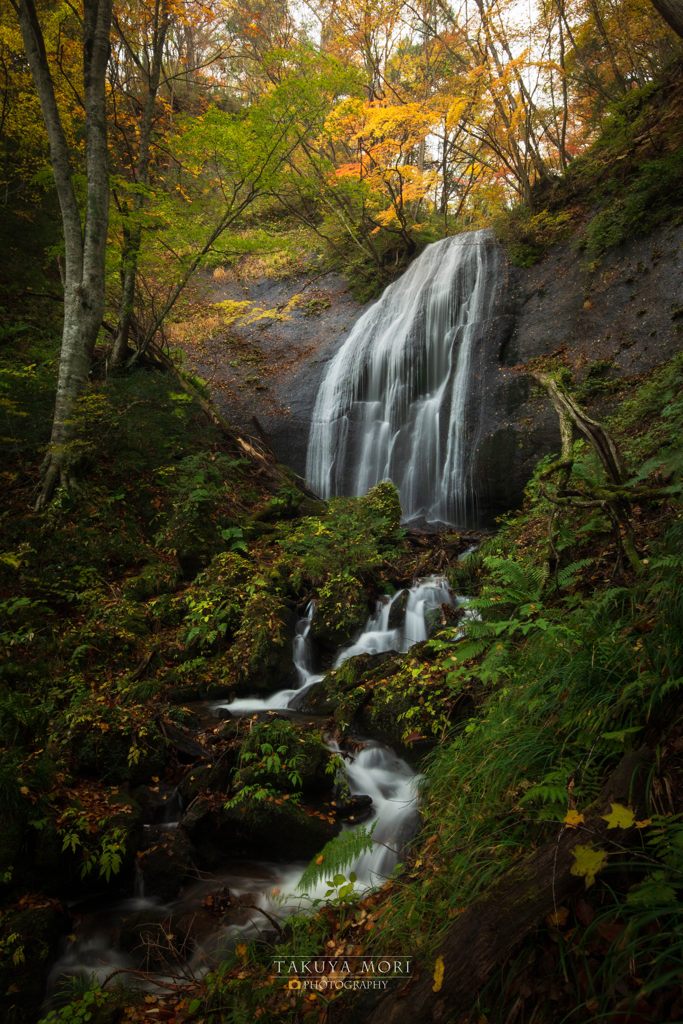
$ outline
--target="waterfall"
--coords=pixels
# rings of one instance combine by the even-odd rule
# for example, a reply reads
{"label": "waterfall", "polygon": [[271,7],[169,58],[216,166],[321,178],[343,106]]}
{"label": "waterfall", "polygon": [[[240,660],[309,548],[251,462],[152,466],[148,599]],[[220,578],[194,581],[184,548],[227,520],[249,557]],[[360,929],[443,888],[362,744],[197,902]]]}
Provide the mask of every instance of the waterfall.
{"label": "waterfall", "polygon": [[450,237],[428,246],[401,278],[387,288],[379,300],[363,314],[329,366],[317,396],[308,443],[306,477],[311,487],[324,498],[339,495],[362,495],[381,480],[391,479],[398,488],[405,521],[424,515],[428,520],[463,523],[473,503],[472,458],[477,439],[478,415],[467,414],[482,392],[478,361],[483,335],[493,315],[497,275],[497,253],[490,230],[483,230]]}

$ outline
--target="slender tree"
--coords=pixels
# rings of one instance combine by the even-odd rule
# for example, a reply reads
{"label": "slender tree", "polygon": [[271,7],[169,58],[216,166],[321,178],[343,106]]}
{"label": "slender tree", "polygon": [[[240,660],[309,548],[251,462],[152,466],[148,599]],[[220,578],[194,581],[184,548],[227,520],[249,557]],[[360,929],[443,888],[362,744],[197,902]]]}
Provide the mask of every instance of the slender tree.
{"label": "slender tree", "polygon": [[76,404],[87,388],[93,350],[103,317],[105,298],[105,260],[109,207],[109,182],[105,78],[109,55],[112,0],[84,0],[82,22],[84,135],[87,176],[85,211],[83,221],[73,182],[71,156],[55,95],[55,90],[41,26],[34,0],[10,0],[19,20],[26,55],[39,99],[50,145],[50,158],[62,216],[65,250],[63,273],[64,295],[64,320],[55,409],[50,444],[42,468],[42,488],[37,503],[38,510],[49,501],[56,486],[68,483],[72,458]]}

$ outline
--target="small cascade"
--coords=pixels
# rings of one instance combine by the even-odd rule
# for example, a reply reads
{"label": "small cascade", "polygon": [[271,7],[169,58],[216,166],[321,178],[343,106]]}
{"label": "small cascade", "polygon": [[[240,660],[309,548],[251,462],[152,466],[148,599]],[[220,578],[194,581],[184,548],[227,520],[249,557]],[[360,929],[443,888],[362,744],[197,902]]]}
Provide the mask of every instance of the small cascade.
{"label": "small cascade", "polygon": [[430,521],[465,523],[474,501],[472,474],[483,394],[480,361],[483,341],[494,313],[498,274],[498,256],[491,232],[484,230],[450,237],[428,246],[406,271],[359,320],[330,364],[319,390],[313,413],[307,453],[306,479],[315,492],[326,498],[338,495],[362,495],[382,480],[391,479],[398,488],[405,521],[424,515]]}
{"label": "small cascade", "polygon": [[[221,928],[211,929],[195,940],[195,950],[186,962],[179,962],[175,969],[189,979],[200,979],[227,951],[246,938],[255,937],[269,923],[257,908],[262,908],[279,919],[309,907],[311,899],[322,899],[328,886],[324,880],[303,895],[298,888],[306,863],[279,864],[269,860],[266,852],[263,861],[237,861],[211,882],[200,882],[166,905],[144,897],[144,875],[136,861],[133,899],[85,910],[79,916],[78,934],[52,968],[47,986],[50,996],[62,975],[94,975],[101,983],[115,970],[136,967],[135,956],[112,947],[112,938],[133,915],[143,913],[152,921],[186,920],[194,915],[210,888],[223,885],[236,897],[249,899]],[[372,798],[373,847],[346,870],[355,872],[361,889],[381,884],[391,873],[418,824],[418,774],[387,745],[372,739],[361,742],[354,754],[341,750],[334,740],[328,740],[329,749],[343,754],[346,764],[346,780],[350,796],[366,795]],[[405,651],[428,635],[428,612],[456,600],[442,577],[419,580],[411,588],[381,600],[358,640],[339,654],[337,664],[358,653],[377,653],[388,650]],[[299,677],[299,689],[285,689],[265,699],[244,698],[225,705],[233,714],[268,709],[288,709],[293,697],[324,677],[313,672],[313,658],[309,635],[315,609],[312,601],[297,624],[292,653]],[[161,834],[179,824],[170,817],[179,813],[179,799],[174,792],[169,803],[168,820],[144,827]],[[389,628],[398,611],[397,602],[405,602],[400,625]],[[157,989],[151,975],[144,984],[151,992]],[[347,822],[344,829],[357,827]]]}
{"label": "small cascade", "polygon": [[228,705],[220,704],[215,707],[227,707],[232,712],[251,712],[263,710],[283,710],[289,708],[291,699],[297,694],[323,679],[324,675],[316,675],[312,670],[312,655],[309,634],[315,609],[315,601],[310,601],[307,607],[304,617],[298,620],[293,641],[293,660],[299,679],[299,688],[279,691],[266,698],[238,698]]}
{"label": "small cascade", "polygon": [[[431,577],[417,582],[407,591],[403,589],[390,597],[385,597],[378,602],[375,613],[369,618],[363,633],[354,643],[340,652],[335,663],[335,668],[349,658],[361,654],[376,654],[391,651],[405,653],[416,643],[426,640],[428,636],[427,614],[444,604],[453,605],[455,600],[446,579],[441,577]],[[393,607],[407,595],[403,624],[392,629],[389,628]]]}

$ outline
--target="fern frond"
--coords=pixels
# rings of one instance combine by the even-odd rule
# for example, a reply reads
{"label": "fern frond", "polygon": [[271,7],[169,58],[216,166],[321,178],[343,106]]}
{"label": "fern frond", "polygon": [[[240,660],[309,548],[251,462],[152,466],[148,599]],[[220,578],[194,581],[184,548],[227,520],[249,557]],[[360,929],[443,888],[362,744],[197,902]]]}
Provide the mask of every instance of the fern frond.
{"label": "fern frond", "polygon": [[298,891],[303,892],[307,889],[314,886],[320,881],[339,873],[352,864],[361,856],[372,849],[373,841],[372,836],[377,824],[377,819],[368,831],[363,825],[352,831],[345,831],[325,845],[322,851],[309,865],[304,872],[297,886]]}
{"label": "fern frond", "polygon": [[558,572],[557,580],[559,588],[562,589],[571,584],[575,576],[585,568],[592,564],[593,560],[588,558],[572,563],[568,566]]}

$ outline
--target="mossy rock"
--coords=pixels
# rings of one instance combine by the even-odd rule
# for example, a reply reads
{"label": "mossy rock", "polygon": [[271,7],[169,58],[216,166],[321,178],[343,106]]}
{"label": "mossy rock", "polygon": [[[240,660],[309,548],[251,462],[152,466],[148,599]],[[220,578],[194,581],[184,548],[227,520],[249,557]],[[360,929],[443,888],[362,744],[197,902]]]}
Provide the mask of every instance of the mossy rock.
{"label": "mossy rock", "polygon": [[31,909],[16,908],[5,911],[0,915],[0,942],[4,947],[3,955],[0,959],[0,1003],[3,1007],[2,1021],[8,1024],[31,1024],[37,1019],[44,998],[47,967],[57,954],[61,938],[69,930],[70,920],[68,914],[57,901],[42,900],[36,896],[35,901],[49,904]]}
{"label": "mossy rock", "polygon": [[344,705],[343,720],[350,725],[349,710],[360,706],[360,702],[364,695],[369,696],[373,681],[394,674],[399,670],[400,664],[390,652],[378,654],[362,654],[346,660],[337,668],[330,671],[321,682],[315,684],[302,696],[300,709],[318,714],[335,713],[340,706]]}
{"label": "mossy rock", "polygon": [[182,799],[188,804],[200,793],[204,790],[208,790],[213,793],[218,792],[226,793],[232,784],[232,779],[239,751],[237,747],[212,765],[199,765],[188,772],[178,785],[178,791]]}
{"label": "mossy rock", "polygon": [[153,776],[160,776],[164,774],[167,751],[163,736],[151,725],[144,745],[137,748],[138,755],[137,760],[129,760],[131,736],[113,729],[103,734],[98,730],[80,732],[72,738],[71,747],[77,773],[95,779],[109,785],[116,785],[127,782],[134,786],[150,782]]}
{"label": "mossy rock", "polygon": [[296,684],[297,677],[292,658],[292,644],[295,622],[294,614],[278,596],[267,592],[260,592],[251,597],[245,606],[242,620],[233,643],[226,656],[228,671],[225,681],[239,693],[249,694],[276,691]]}
{"label": "mossy rock", "polygon": [[191,840],[185,830],[179,828],[169,829],[160,826],[148,830],[152,845],[140,860],[145,897],[164,902],[174,899],[179,893],[188,875],[194,872],[196,867],[197,853]]}
{"label": "mossy rock", "polygon": [[331,823],[323,813],[308,811],[290,800],[282,799],[281,804],[272,800],[252,801],[223,812],[222,823],[217,839],[224,852],[239,856],[266,858],[276,849],[278,858],[286,861],[309,860],[340,832],[342,824],[335,820]]}
{"label": "mossy rock", "polygon": [[363,507],[368,508],[386,521],[386,531],[387,535],[398,529],[401,520],[402,512],[398,490],[391,481],[384,481],[372,488],[358,503]]}
{"label": "mossy rock", "polygon": [[331,578],[319,590],[318,598],[311,630],[311,637],[324,652],[333,653],[361,632],[367,620],[369,611],[367,592],[362,583],[351,575],[344,573]]}
{"label": "mossy rock", "polygon": [[139,575],[129,578],[124,584],[121,591],[122,596],[130,601],[141,602],[158,595],[173,593],[179,583],[180,574],[177,567],[161,562],[148,565]]}
{"label": "mossy rock", "polygon": [[[257,725],[242,745],[240,757],[242,766],[235,777],[234,784],[237,788],[254,784],[271,786],[282,793],[303,792],[308,795],[319,795],[331,789],[334,781],[333,773],[328,770],[332,762],[332,754],[322,739],[317,728],[307,728],[288,721],[276,720]],[[275,753],[277,760],[269,770],[268,762],[272,756],[262,750],[264,745],[271,747]],[[297,774],[300,780],[292,780],[293,773]]]}

